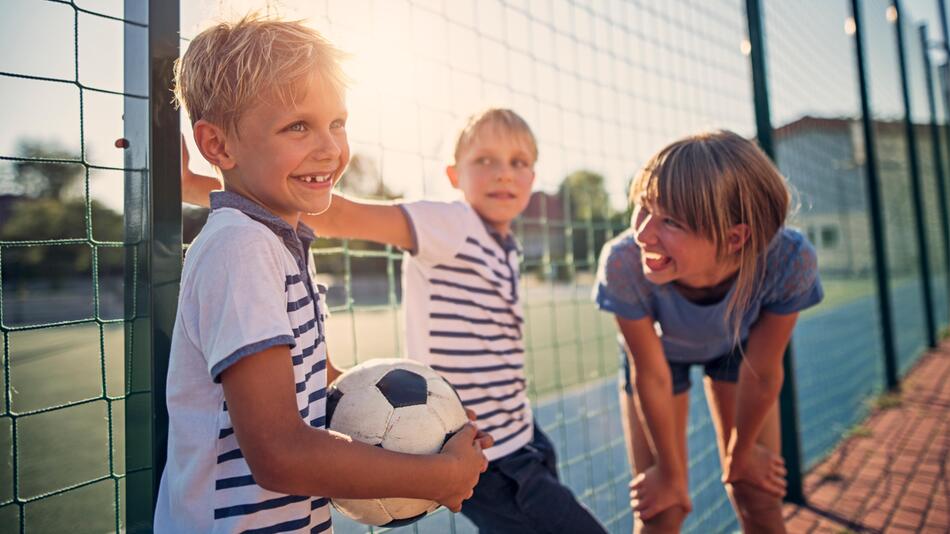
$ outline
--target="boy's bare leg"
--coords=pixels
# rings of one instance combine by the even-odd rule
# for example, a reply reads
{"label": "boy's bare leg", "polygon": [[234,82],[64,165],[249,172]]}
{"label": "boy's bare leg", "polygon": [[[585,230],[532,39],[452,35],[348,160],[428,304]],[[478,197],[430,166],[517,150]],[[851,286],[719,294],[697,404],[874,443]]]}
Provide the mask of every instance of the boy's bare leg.
{"label": "boy's bare leg", "polygon": [[[726,485],[726,490],[739,519],[743,532],[750,533],[786,533],[782,511],[782,500],[754,486],[740,482]],[[735,426],[736,402],[736,384],[722,381],[715,381],[706,376],[704,382],[707,400],[716,432],[721,465],[725,465],[725,459],[729,437]],[[769,413],[757,441],[761,445],[777,453],[781,454],[780,422],[777,402]]]}
{"label": "boy's bare leg", "polygon": [[[641,422],[634,395],[628,394],[621,386],[620,391],[620,404],[622,421],[628,456],[634,475],[655,464],[655,456]],[[634,534],[662,534],[679,532],[686,515],[685,511],[679,507],[674,507],[661,513],[647,521],[643,521],[635,513],[633,529]],[[689,401],[688,392],[674,396],[674,404],[677,436],[683,456],[682,460],[686,466],[686,431]]]}

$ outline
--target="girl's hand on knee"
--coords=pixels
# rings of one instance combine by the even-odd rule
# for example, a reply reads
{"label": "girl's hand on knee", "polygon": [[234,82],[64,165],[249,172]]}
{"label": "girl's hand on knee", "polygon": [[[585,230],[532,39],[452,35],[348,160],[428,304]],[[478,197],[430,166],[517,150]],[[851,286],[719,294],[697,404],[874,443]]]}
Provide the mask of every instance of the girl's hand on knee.
{"label": "girl's hand on knee", "polygon": [[655,465],[648,468],[634,478],[630,484],[630,504],[632,509],[643,520],[648,520],[666,510],[675,506],[681,507],[688,514],[692,508],[685,477],[668,477]]}
{"label": "girl's hand on knee", "polygon": [[727,484],[731,484],[741,481],[755,486],[779,498],[784,497],[787,485],[785,477],[787,473],[784,463],[784,459],[778,454],[757,443],[747,454],[732,454],[727,457],[722,481]]}

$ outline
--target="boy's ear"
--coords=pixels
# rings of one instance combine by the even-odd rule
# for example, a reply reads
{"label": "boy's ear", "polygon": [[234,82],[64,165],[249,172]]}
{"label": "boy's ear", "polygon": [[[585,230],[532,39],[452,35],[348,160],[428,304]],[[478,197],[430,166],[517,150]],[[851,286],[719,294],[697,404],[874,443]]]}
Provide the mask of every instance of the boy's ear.
{"label": "boy's ear", "polygon": [[446,174],[448,177],[453,187],[454,188],[458,189],[459,185],[458,184],[458,176],[457,169],[455,165],[448,165],[445,170]]}
{"label": "boy's ear", "polygon": [[735,253],[739,252],[749,239],[750,235],[750,230],[748,225],[744,224],[737,224],[728,230],[727,243],[729,253]]}
{"label": "boy's ear", "polygon": [[234,167],[235,163],[229,152],[227,139],[223,129],[218,126],[203,119],[195,123],[193,128],[195,141],[199,151],[208,162],[222,170],[228,170]]}

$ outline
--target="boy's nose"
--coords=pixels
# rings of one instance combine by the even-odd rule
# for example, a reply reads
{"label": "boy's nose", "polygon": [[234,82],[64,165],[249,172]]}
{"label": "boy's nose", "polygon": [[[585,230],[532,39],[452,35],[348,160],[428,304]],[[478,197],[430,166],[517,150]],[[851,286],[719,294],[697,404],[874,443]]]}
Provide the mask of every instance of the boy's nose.
{"label": "boy's nose", "polygon": [[333,136],[326,132],[325,134],[318,136],[313,151],[318,160],[331,160],[339,158],[342,150]]}
{"label": "boy's nose", "polygon": [[498,164],[495,173],[495,177],[497,181],[511,181],[514,176],[514,170],[510,164],[502,162],[503,163]]}

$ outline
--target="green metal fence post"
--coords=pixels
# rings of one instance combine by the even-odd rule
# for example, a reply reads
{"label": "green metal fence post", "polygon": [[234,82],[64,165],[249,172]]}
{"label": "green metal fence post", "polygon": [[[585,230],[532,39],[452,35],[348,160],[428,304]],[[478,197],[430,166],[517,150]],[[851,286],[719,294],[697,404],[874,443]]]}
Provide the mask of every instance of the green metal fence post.
{"label": "green metal fence post", "polygon": [[[124,218],[125,273],[124,282],[125,310],[125,452],[126,476],[124,501],[125,507],[125,527],[128,532],[147,532],[151,530],[155,495],[153,482],[151,368],[149,321],[147,306],[149,296],[146,284],[148,271],[146,234],[148,191],[148,143],[138,141],[147,139],[148,115],[134,98],[124,97],[124,138],[133,140],[124,151],[125,168],[124,187]],[[123,45],[124,59],[124,87],[145,87],[149,76],[148,46],[130,25],[126,25]],[[148,23],[148,5],[138,0],[124,0],[124,12],[126,17]]]}
{"label": "green metal fence post", "polygon": [[[930,130],[932,138],[932,146],[936,186],[941,224],[947,290],[950,292],[950,243],[950,216],[947,205],[945,177],[940,145],[940,135],[933,84],[932,67],[930,60],[929,51],[930,46],[926,24],[920,24],[919,29],[927,90],[928,105],[930,114]],[[948,306],[950,306],[950,298],[948,298]]]}
{"label": "green metal fence post", "polygon": [[927,242],[916,134],[913,121],[905,39],[903,28],[903,14],[900,0],[892,0],[892,4],[897,14],[895,25],[900,76],[902,85],[902,97],[904,108],[904,120],[908,150],[908,158],[910,170],[911,196],[914,214],[916,234],[919,253],[921,288],[924,306],[925,322],[928,346],[936,347],[936,330],[931,289],[929,257]]}
{"label": "green metal fence post", "polygon": [[[166,2],[125,0],[126,13],[135,13],[148,22],[146,63],[135,61],[136,54],[126,54],[125,81],[148,78],[149,103],[146,124],[140,114],[127,113],[125,122],[126,138],[148,139],[147,147],[130,147],[125,158],[138,158],[138,164],[126,166],[145,170],[127,172],[125,181],[126,275],[126,335],[127,348],[126,377],[128,396],[126,411],[126,447],[128,479],[126,488],[127,518],[126,524],[128,532],[150,532],[155,501],[166,456],[168,418],[165,403],[165,385],[172,328],[174,323],[182,261],[179,113],[172,105],[170,93],[174,62],[179,55],[179,4]],[[134,38],[126,35],[126,46],[134,46]]]}
{"label": "green metal fence post", "polygon": [[[787,501],[798,504],[804,504],[802,456],[801,449],[792,343],[788,343],[783,360],[784,380],[779,399],[781,422],[782,454],[786,463],[788,484],[786,497]],[[754,101],[758,143],[766,154],[774,160],[776,156],[773,143],[766,66],[763,14],[760,0],[745,0],[750,48]]]}
{"label": "green metal fence post", "polygon": [[855,50],[861,105],[863,138],[865,147],[865,171],[872,241],[874,254],[874,264],[880,317],[886,389],[893,390],[899,387],[896,358],[896,347],[893,329],[892,310],[888,267],[886,255],[886,238],[883,207],[881,200],[877,153],[867,76],[867,67],[864,53],[863,22],[860,0],[851,0],[851,10],[855,28],[854,37]]}
{"label": "green metal fence post", "polygon": [[165,402],[165,386],[172,333],[176,312],[182,265],[182,240],[179,112],[171,103],[170,92],[172,85],[174,63],[180,54],[179,36],[180,14],[178,4],[150,0],[149,5],[150,97],[149,222],[149,246],[152,334],[152,378],[154,435],[153,454],[154,485],[156,494],[167,451],[168,417]]}

